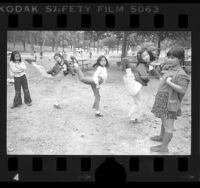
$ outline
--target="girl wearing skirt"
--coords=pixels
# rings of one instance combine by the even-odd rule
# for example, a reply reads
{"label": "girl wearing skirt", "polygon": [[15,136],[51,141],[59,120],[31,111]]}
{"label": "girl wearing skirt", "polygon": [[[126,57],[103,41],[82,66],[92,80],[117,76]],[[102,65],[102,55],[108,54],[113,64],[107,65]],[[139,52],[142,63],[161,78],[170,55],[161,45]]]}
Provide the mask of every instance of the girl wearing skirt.
{"label": "girl wearing skirt", "polygon": [[150,148],[151,151],[156,152],[168,152],[168,146],[173,136],[174,124],[174,123],[177,118],[177,117],[181,115],[181,102],[189,84],[189,78],[188,76],[181,66],[184,62],[185,53],[183,48],[172,48],[167,54],[167,59],[170,69],[164,74],[162,79],[161,79],[155,99],[154,106],[153,104],[152,112],[155,116],[156,117],[160,118],[162,122],[161,128],[160,135],[152,137],[151,136],[151,140],[161,142],[163,143],[160,145],[154,146]]}
{"label": "girl wearing skirt", "polygon": [[14,51],[11,53],[10,64],[10,72],[14,78],[15,95],[12,107],[10,108],[12,109],[21,105],[22,105],[21,91],[21,87],[23,88],[24,96],[24,102],[29,106],[33,105],[31,104],[32,102],[28,86],[28,83],[25,71],[26,70],[26,66],[24,62],[21,60],[21,56],[19,52],[18,51]]}
{"label": "girl wearing skirt", "polygon": [[106,57],[104,56],[100,56],[97,60],[97,62],[92,66],[96,68],[97,68],[93,76],[94,77],[86,77],[83,73],[78,64],[78,61],[73,57],[71,57],[74,63],[74,66],[80,80],[82,82],[88,85],[90,85],[94,94],[95,98],[94,102],[93,107],[96,111],[95,112],[95,116],[96,116],[100,117],[104,115],[100,112],[99,108],[100,104],[100,94],[99,89],[100,91],[100,85],[104,83],[107,79],[107,71],[106,67],[108,67],[108,61]]}

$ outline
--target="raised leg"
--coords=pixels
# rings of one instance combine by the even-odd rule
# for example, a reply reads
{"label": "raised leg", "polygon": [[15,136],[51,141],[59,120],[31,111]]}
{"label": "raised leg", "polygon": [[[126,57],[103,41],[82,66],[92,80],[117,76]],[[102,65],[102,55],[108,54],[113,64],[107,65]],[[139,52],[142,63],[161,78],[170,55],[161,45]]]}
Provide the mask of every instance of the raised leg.
{"label": "raised leg", "polygon": [[85,76],[82,71],[78,66],[76,69],[76,70],[80,81],[86,84],[91,85],[95,84],[92,77],[85,77]]}

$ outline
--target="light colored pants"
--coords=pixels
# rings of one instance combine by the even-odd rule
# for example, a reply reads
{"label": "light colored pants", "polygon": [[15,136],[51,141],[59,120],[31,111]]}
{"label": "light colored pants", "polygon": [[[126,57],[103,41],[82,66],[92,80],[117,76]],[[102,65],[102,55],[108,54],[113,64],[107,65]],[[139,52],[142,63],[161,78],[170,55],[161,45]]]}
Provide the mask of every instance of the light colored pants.
{"label": "light colored pants", "polygon": [[55,96],[55,102],[54,104],[58,105],[62,104],[63,100],[63,88],[64,82],[65,78],[64,80],[64,75],[61,73],[60,73],[53,78],[54,82]]}
{"label": "light colored pants", "polygon": [[133,96],[131,96],[131,97],[133,101],[132,107],[131,108],[128,114],[128,117],[132,120],[137,119],[141,119],[143,112],[143,111],[142,107],[143,109],[141,95],[142,95],[141,90],[137,95]]}

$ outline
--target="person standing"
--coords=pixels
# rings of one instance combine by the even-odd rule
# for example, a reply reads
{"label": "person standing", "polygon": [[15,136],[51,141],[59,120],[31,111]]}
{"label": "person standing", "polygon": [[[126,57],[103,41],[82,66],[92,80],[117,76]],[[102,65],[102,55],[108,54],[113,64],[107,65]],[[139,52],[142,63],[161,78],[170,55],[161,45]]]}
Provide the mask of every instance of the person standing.
{"label": "person standing", "polygon": [[153,141],[161,142],[161,145],[153,146],[149,149],[153,152],[168,152],[168,146],[173,136],[174,127],[174,123],[178,116],[181,116],[181,103],[184,96],[187,90],[190,81],[188,76],[182,67],[183,63],[184,65],[185,52],[183,48],[172,48],[167,52],[168,63],[167,63],[170,68],[163,76],[160,82],[157,93],[155,97],[155,101],[151,111],[155,117],[160,118],[162,123],[160,133],[160,135],[154,136],[150,138]]}
{"label": "person standing", "polygon": [[14,51],[11,53],[10,64],[10,72],[14,78],[15,95],[12,107],[10,108],[12,109],[17,107],[21,105],[22,105],[21,91],[21,87],[23,88],[24,96],[24,102],[29,106],[33,105],[32,104],[32,100],[30,94],[29,88],[28,87],[28,83],[25,71],[26,70],[26,66],[24,62],[21,60],[21,56],[19,52],[18,51]]}

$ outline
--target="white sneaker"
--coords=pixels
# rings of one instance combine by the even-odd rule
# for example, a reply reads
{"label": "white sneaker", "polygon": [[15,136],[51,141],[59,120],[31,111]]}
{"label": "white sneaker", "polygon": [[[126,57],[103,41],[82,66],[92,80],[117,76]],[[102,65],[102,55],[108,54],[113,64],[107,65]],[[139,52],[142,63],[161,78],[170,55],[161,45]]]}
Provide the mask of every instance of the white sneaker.
{"label": "white sneaker", "polygon": [[100,111],[96,111],[95,114],[95,116],[100,117],[104,116],[103,115]]}

